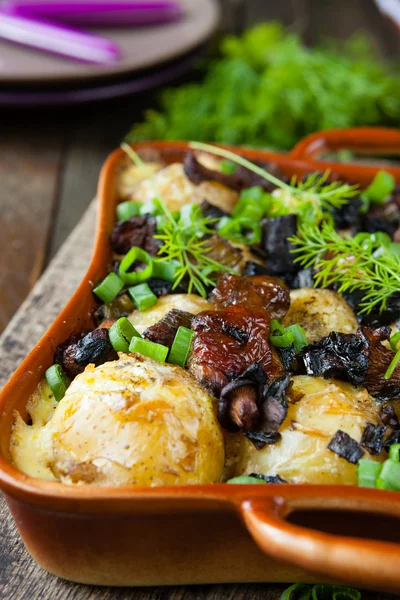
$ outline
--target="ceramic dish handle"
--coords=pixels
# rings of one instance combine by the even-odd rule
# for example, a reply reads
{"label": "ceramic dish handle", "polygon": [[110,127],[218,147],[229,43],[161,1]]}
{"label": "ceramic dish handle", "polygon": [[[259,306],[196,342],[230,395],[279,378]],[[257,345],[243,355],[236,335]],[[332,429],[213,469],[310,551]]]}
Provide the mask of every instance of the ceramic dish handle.
{"label": "ceramic dish handle", "polygon": [[393,543],[330,534],[293,524],[284,519],[284,515],[287,510],[284,499],[276,499],[275,505],[259,498],[244,501],[241,506],[242,516],[249,531],[261,549],[274,558],[326,577],[355,584],[362,582],[367,586],[393,589],[398,583],[398,577],[394,577],[400,563],[400,545]]}
{"label": "ceramic dish handle", "polygon": [[400,155],[400,130],[378,127],[360,127],[349,129],[334,129],[317,132],[306,137],[298,143],[290,153],[291,158],[307,160],[317,160],[323,152],[336,150],[345,149],[362,154],[377,155]]}

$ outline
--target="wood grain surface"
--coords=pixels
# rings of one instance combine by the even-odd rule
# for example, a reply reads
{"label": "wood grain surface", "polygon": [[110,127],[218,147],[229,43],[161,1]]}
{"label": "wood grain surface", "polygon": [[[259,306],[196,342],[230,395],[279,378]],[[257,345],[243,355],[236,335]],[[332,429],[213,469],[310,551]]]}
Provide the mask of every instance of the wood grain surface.
{"label": "wood grain surface", "polygon": [[[89,205],[95,193],[99,170],[106,155],[118,144],[133,122],[141,119],[144,110],[156,105],[158,90],[141,95],[83,108],[34,111],[7,111],[0,115],[0,329],[6,328],[0,342],[0,386],[3,384],[68,300],[88,266],[93,239],[95,205]],[[252,585],[199,586],[174,588],[120,589],[83,586],[62,581],[42,571],[27,554],[20,540],[4,502],[0,499],[0,600],[63,600],[194,599],[278,599],[285,586],[256,584]],[[390,24],[380,17],[372,0],[236,0],[220,0],[223,11],[221,30],[239,33],[246,27],[258,21],[272,18],[279,19],[304,36],[308,43],[315,43],[319,37],[334,36],[342,39],[360,29],[367,29],[374,35],[381,54],[391,56],[399,50],[399,40]],[[26,298],[39,276],[86,211],[83,219],[51,263],[42,278]],[[394,596],[367,592],[362,595],[366,599],[389,599]]]}

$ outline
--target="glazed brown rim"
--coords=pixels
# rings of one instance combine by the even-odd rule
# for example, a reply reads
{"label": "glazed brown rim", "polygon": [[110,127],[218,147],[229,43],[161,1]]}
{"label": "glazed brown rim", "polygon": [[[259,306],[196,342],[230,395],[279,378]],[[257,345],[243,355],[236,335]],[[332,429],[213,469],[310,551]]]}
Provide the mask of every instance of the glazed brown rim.
{"label": "glazed brown rim", "polygon": [[[276,557],[328,576],[339,576],[350,581],[359,580],[367,585],[380,585],[393,588],[400,587],[400,575],[397,568],[400,558],[400,544],[350,538],[322,533],[288,523],[285,518],[291,511],[301,508],[312,510],[317,508],[367,511],[400,517],[400,494],[357,487],[310,485],[228,486],[224,484],[213,484],[198,486],[151,488],[81,486],[72,487],[56,482],[49,482],[27,476],[14,467],[4,456],[0,454],[0,486],[5,493],[36,506],[78,513],[108,512],[113,514],[137,512],[205,511],[225,509],[238,511],[256,541],[264,551]],[[116,170],[124,154],[119,148],[107,160],[102,170],[99,185],[99,207],[94,253],[87,273],[70,301],[39,342],[13,375],[0,394],[0,409],[5,410],[8,396],[14,393],[43,352],[45,346],[65,329],[68,313],[75,311],[104,268],[109,254],[108,235],[115,218],[115,206],[111,199],[115,183]],[[299,174],[321,169],[321,163],[310,159],[309,155],[315,146],[329,148],[347,147],[351,139],[354,148],[373,148],[378,152],[400,152],[400,132],[381,128],[363,128],[359,130],[336,130],[315,135],[301,142],[289,156],[255,150],[240,149],[241,154],[251,159],[273,161]],[[368,166],[329,163],[330,167],[342,177],[367,184],[380,168]],[[138,150],[150,149],[165,152],[186,152],[187,144],[183,142],[145,142],[134,146]],[[400,181],[400,167],[386,168]],[[44,364],[41,373],[49,365]],[[386,566],[381,566],[384,557]],[[329,549],[336,548],[331,554]]]}

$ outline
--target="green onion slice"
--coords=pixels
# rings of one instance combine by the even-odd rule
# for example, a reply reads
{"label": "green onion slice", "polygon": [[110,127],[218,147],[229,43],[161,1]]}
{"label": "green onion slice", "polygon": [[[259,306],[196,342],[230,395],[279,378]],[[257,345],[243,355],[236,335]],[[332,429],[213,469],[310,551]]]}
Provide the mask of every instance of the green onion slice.
{"label": "green onion slice", "polygon": [[162,202],[157,198],[153,198],[145,203],[144,202],[140,208],[140,215],[142,215],[151,214],[152,216],[163,215],[164,213]]}
{"label": "green onion slice", "polygon": [[140,214],[140,210],[143,203],[132,201],[125,201],[117,205],[117,217],[119,221],[123,221],[127,220],[133,216],[136,216]]}
{"label": "green onion slice", "polygon": [[227,480],[227,482],[225,483],[232,484],[266,484],[266,483],[263,479],[255,478],[257,477],[245,476],[240,476]]}
{"label": "green onion slice", "polygon": [[158,300],[148,285],[145,283],[129,288],[128,291],[137,308],[141,311],[147,310],[147,309],[156,304]]}
{"label": "green onion slice", "polygon": [[277,335],[271,335],[269,339],[272,344],[276,347],[284,348],[294,343],[294,336],[292,332],[293,331],[286,330],[285,333]]}
{"label": "green onion slice", "polygon": [[387,370],[384,375],[384,379],[390,379],[400,360],[400,348],[396,353]]}
{"label": "green onion slice", "polygon": [[118,352],[129,352],[129,343],[133,337],[141,337],[134,327],[126,317],[122,317],[113,324],[109,330],[109,338],[112,345],[114,349]]}
{"label": "green onion slice", "polygon": [[383,489],[396,491],[400,491],[400,462],[396,461],[392,459],[388,459],[382,464],[382,468],[376,483],[376,487],[379,489]]}
{"label": "green onion slice", "polygon": [[400,341],[400,331],[399,331],[392,336],[391,335],[389,342],[392,349],[395,353],[398,350],[397,345]]}
{"label": "green onion slice", "polygon": [[45,371],[45,377],[50,388],[53,394],[56,401],[59,402],[64,396],[66,392],[67,388],[67,383],[65,375],[62,368],[59,364],[54,364]]}
{"label": "green onion slice", "polygon": [[284,591],[280,597],[280,600],[311,600],[311,586],[307,584],[297,583],[292,585]]}
{"label": "green onion slice", "polygon": [[393,444],[390,446],[389,453],[389,458],[397,462],[400,462],[400,444]]}
{"label": "green onion slice", "polygon": [[296,353],[300,352],[308,343],[306,335],[304,330],[299,324],[293,324],[286,329],[291,332],[292,332],[294,340],[294,349]]}
{"label": "green onion slice", "polygon": [[395,187],[395,178],[391,174],[384,171],[379,171],[371,183],[361,195],[373,203],[378,204],[383,204],[388,196],[392,193]]}
{"label": "green onion slice", "polygon": [[180,267],[180,263],[177,260],[165,261],[159,259],[155,259],[153,263],[153,270],[152,277],[168,281],[172,283],[174,281],[176,274]]}
{"label": "green onion slice", "polygon": [[220,164],[220,171],[224,174],[229,174],[227,175],[233,174],[235,173],[237,169],[237,165],[231,161],[227,160],[222,160]]}
{"label": "green onion slice", "polygon": [[361,487],[375,488],[377,479],[380,473],[382,465],[380,463],[370,460],[364,459],[360,459],[357,467],[358,485]]}
{"label": "green onion slice", "polygon": [[100,284],[95,287],[93,291],[98,297],[101,300],[105,303],[111,302],[119,293],[124,286],[124,281],[117,276],[114,272],[110,272],[106,277]]}
{"label": "green onion slice", "polygon": [[[120,277],[125,283],[132,284],[139,283],[148,279],[152,276],[153,270],[153,263],[154,259],[144,250],[138,247],[132,247],[122,260],[120,264],[119,271]],[[145,264],[145,268],[134,272],[128,272],[135,261],[139,261]]]}
{"label": "green onion slice", "polygon": [[154,343],[144,339],[136,337],[133,337],[129,347],[129,351],[133,353],[136,352],[141,354],[161,363],[161,362],[165,362],[168,354],[169,348],[160,344]]}
{"label": "green onion slice", "polygon": [[192,339],[194,335],[194,331],[191,330],[182,326],[180,326],[177,331],[174,341],[172,345],[168,360],[169,363],[175,364],[180,366],[184,368],[186,364],[187,359],[191,347]]}

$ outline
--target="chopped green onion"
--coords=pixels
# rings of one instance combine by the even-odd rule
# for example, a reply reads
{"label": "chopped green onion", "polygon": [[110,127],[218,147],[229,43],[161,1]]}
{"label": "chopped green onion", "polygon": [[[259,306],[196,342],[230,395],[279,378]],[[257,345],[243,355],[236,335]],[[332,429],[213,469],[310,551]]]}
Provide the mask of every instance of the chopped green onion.
{"label": "chopped green onion", "polygon": [[227,480],[227,482],[225,483],[232,484],[266,484],[266,481],[262,479],[250,476],[240,476]]}
{"label": "chopped green onion", "polygon": [[285,333],[277,335],[270,335],[269,341],[276,347],[283,348],[288,346],[294,343],[294,337],[292,332],[286,329]]}
{"label": "chopped green onion", "polygon": [[281,324],[277,319],[273,319],[271,322],[271,326],[270,329],[272,333],[276,332],[277,330],[280,334],[284,334],[286,332],[286,328],[282,325]]}
{"label": "chopped green onion", "polygon": [[[153,270],[153,258],[144,250],[138,247],[132,247],[122,260],[120,264],[119,271],[120,276],[123,281],[130,284],[134,284],[139,283],[148,279],[152,276]],[[145,264],[145,268],[134,272],[128,272],[135,261],[139,261]]]}
{"label": "chopped green onion", "polygon": [[400,256],[400,243],[392,242],[387,246],[390,252],[390,253],[395,255]]}
{"label": "chopped green onion", "polygon": [[144,215],[149,214],[153,216],[162,215],[164,214],[163,206],[161,201],[157,198],[154,198],[144,203],[140,208],[140,215]]}
{"label": "chopped green onion", "polygon": [[370,460],[364,459],[360,459],[357,467],[358,485],[361,487],[376,488],[376,481],[380,473],[382,465],[380,463]]}
{"label": "chopped green onion", "polygon": [[158,300],[146,282],[145,283],[129,288],[128,291],[136,306],[140,311],[146,310],[156,304]]}
{"label": "chopped green onion", "polygon": [[400,462],[400,444],[393,444],[390,446],[389,453],[389,458],[397,462]]}
{"label": "chopped green onion", "polygon": [[187,359],[191,347],[192,339],[194,335],[194,331],[191,330],[182,326],[181,325],[178,329],[174,339],[168,359],[168,362],[174,364],[178,365],[184,368],[186,364]]}
{"label": "chopped green onion", "polygon": [[136,352],[148,357],[159,362],[165,362],[168,354],[169,348],[160,344],[154,343],[144,339],[136,337],[133,337],[129,347],[129,351],[133,353]]}
{"label": "chopped green onion", "polygon": [[297,583],[292,585],[284,591],[280,597],[280,600],[311,600],[311,586],[308,584]]}
{"label": "chopped green onion", "polygon": [[59,364],[54,364],[45,371],[45,377],[50,388],[53,394],[56,401],[59,402],[64,396],[66,392],[67,388],[67,383],[65,375],[62,368]]}
{"label": "chopped green onion", "polygon": [[109,338],[112,345],[114,349],[118,352],[129,352],[129,343],[133,337],[141,337],[134,327],[126,317],[122,317],[113,324],[109,330]]}
{"label": "chopped green onion", "polygon": [[387,370],[384,375],[384,379],[390,379],[400,360],[400,348],[396,353]]}
{"label": "chopped green onion", "polygon": [[392,336],[390,338],[389,342],[392,349],[395,353],[398,350],[397,345],[399,343],[400,339],[400,331],[398,331]]}
{"label": "chopped green onion", "polygon": [[100,284],[95,287],[93,291],[104,303],[108,303],[112,301],[119,293],[124,286],[124,281],[117,276],[114,272],[110,272],[106,277]]}
{"label": "chopped green onion", "polygon": [[328,584],[317,584],[312,587],[311,596],[311,600],[361,600],[361,592],[353,588],[343,586]]}
{"label": "chopped green onion", "polygon": [[176,274],[180,267],[180,263],[174,260],[166,261],[155,259],[153,263],[153,270],[152,277],[168,281],[172,283],[174,281]]}
{"label": "chopped green onion", "polygon": [[220,164],[220,170],[222,173],[230,175],[235,173],[237,169],[237,165],[231,161],[227,160],[223,160]]}
{"label": "chopped green onion", "polygon": [[132,201],[125,201],[117,205],[117,217],[119,221],[123,221],[127,220],[133,216],[136,216],[140,214],[140,210],[143,203]]}
{"label": "chopped green onion", "polygon": [[400,491],[400,462],[391,459],[387,459],[382,465],[382,468],[379,476],[377,480],[376,487],[379,489],[383,489],[396,491]]}
{"label": "chopped green onion", "polygon": [[[298,353],[308,344],[304,329],[300,325],[296,324],[290,326],[286,328],[281,325],[276,319],[273,319],[271,323],[271,330],[272,334],[269,339],[274,346],[283,348],[288,346],[293,343],[295,352]],[[278,331],[278,334],[274,333]]]}
{"label": "chopped green onion", "polygon": [[295,324],[288,327],[287,330],[292,332],[294,339],[294,349],[296,353],[300,352],[308,343],[305,331],[300,325]]}
{"label": "chopped green onion", "polygon": [[392,193],[395,187],[395,178],[391,174],[384,171],[379,171],[369,186],[364,191],[361,195],[371,202],[377,204],[383,204],[388,196]]}

